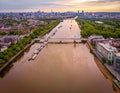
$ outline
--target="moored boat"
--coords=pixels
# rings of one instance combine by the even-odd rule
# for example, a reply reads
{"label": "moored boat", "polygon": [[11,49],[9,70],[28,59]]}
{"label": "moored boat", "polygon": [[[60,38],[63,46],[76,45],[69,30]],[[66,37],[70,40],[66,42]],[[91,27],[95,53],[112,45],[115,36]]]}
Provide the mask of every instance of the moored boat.
{"label": "moored boat", "polygon": [[34,53],[34,54],[38,54],[39,52],[39,50],[35,50]]}
{"label": "moored boat", "polygon": [[118,88],[120,89],[120,81],[119,81],[116,79],[113,80],[113,81]]}
{"label": "moored boat", "polygon": [[34,60],[37,56],[37,54],[34,54],[31,59]]}

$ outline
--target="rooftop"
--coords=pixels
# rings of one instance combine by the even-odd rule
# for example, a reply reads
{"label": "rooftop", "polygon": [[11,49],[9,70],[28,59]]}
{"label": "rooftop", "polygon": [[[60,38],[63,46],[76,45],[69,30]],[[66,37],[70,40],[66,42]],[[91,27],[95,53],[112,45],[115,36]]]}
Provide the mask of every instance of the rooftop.
{"label": "rooftop", "polygon": [[116,51],[117,53],[117,49],[109,44],[110,43],[104,43],[106,44],[102,43],[99,43],[100,45],[104,47],[107,51]]}
{"label": "rooftop", "polygon": [[120,52],[115,55],[118,56],[119,56],[120,58]]}
{"label": "rooftop", "polygon": [[104,23],[100,21],[95,21],[95,23],[102,24]]}
{"label": "rooftop", "polygon": [[99,35],[97,36],[90,36],[89,39],[97,38],[100,39],[98,38],[103,38],[105,37]]}

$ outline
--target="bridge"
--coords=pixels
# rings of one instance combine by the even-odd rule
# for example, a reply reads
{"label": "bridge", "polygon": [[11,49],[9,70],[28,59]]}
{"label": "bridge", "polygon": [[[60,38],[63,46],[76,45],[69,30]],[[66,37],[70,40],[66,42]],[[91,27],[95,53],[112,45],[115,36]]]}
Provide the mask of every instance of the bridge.
{"label": "bridge", "polygon": [[50,38],[46,39],[42,38],[38,38],[34,40],[37,42],[44,43],[44,42],[51,43],[77,43],[86,42],[88,40],[85,38]]}

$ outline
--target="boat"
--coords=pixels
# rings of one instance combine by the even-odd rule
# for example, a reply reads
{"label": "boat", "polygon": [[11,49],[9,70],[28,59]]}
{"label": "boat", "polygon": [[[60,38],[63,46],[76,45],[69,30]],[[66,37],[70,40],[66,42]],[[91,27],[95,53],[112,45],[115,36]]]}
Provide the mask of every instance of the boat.
{"label": "boat", "polygon": [[39,52],[39,50],[35,50],[34,53],[34,54],[38,54]]}
{"label": "boat", "polygon": [[38,50],[40,52],[42,48],[43,47],[39,47]]}
{"label": "boat", "polygon": [[32,59],[30,58],[27,60],[30,61]]}
{"label": "boat", "polygon": [[49,42],[44,42],[43,47],[45,47],[45,45]]}
{"label": "boat", "polygon": [[45,47],[46,46],[41,46],[41,49]]}
{"label": "boat", "polygon": [[40,52],[41,50],[41,48],[36,49]]}
{"label": "boat", "polygon": [[62,25],[57,28],[59,29],[63,26]]}
{"label": "boat", "polygon": [[37,54],[34,54],[31,59],[34,60],[37,56]]}
{"label": "boat", "polygon": [[120,81],[119,81],[116,79],[113,80],[113,81],[118,88],[120,89]]}

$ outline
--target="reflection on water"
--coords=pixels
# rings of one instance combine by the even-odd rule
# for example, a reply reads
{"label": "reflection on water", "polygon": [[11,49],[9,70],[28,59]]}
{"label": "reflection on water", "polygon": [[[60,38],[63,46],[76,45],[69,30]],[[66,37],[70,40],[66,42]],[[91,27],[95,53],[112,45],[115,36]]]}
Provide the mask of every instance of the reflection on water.
{"label": "reflection on water", "polygon": [[[29,61],[28,60],[31,56],[34,51],[34,50],[38,48],[40,44],[33,44],[28,52],[25,52],[21,58],[11,65],[12,69],[5,70],[10,72],[5,75],[1,75],[0,82],[0,93],[114,93],[112,87],[101,72],[100,71],[95,63],[95,61],[94,57],[90,52],[86,45],[87,44],[49,44],[40,52],[35,60]],[[68,38],[73,37],[79,35],[80,31],[77,24],[74,20],[69,19],[64,21],[57,26],[57,27],[61,25],[62,23],[62,28],[56,28],[58,31],[54,36],[53,38],[60,37],[64,38],[64,37]],[[70,26],[71,26],[72,25],[71,31],[69,27]],[[60,29],[62,29],[63,30],[58,30]]]}
{"label": "reflection on water", "polygon": [[[53,36],[51,37],[54,38],[80,38],[81,36],[80,35],[80,31],[79,27],[77,23],[74,19],[68,19],[66,20],[65,20],[58,25],[55,29],[54,28],[52,32],[51,30],[51,33],[49,34],[51,34],[55,31],[57,30],[56,34]],[[59,26],[62,26],[60,29]],[[71,27],[72,29],[69,28]],[[72,27],[70,26],[72,25]]]}
{"label": "reflection on water", "polygon": [[35,44],[25,50],[25,52],[23,52],[15,59],[1,72],[0,73],[0,77],[2,78],[11,70],[9,69],[13,69],[12,68],[16,62],[25,62],[28,58],[29,60],[29,58],[32,54],[35,49],[39,47],[40,44],[38,43]]}
{"label": "reflection on water", "polygon": [[74,44],[49,44],[48,46],[43,49],[35,60],[30,62],[28,61],[24,62],[26,63],[21,63],[20,59],[19,61],[15,63],[15,67],[12,69],[10,71],[4,78],[0,80],[0,84],[1,92],[4,93],[19,93],[19,92],[16,91],[20,91],[20,93],[22,93],[26,92],[27,93],[113,93],[112,87],[111,87],[102,74],[99,70],[94,61],[94,56],[91,54],[86,46],[87,45],[80,44],[76,44],[76,47],[74,47]]}
{"label": "reflection on water", "polygon": [[10,70],[13,66],[13,64],[9,64],[5,69],[4,68],[2,72],[0,72],[0,78],[3,78]]}
{"label": "reflection on water", "polygon": [[[10,70],[14,65],[15,61],[16,63],[18,59],[19,60],[23,58],[25,53],[25,52],[23,52],[15,59],[5,68],[0,72],[0,77],[3,78]],[[29,47],[26,51],[26,53],[29,51]]]}

